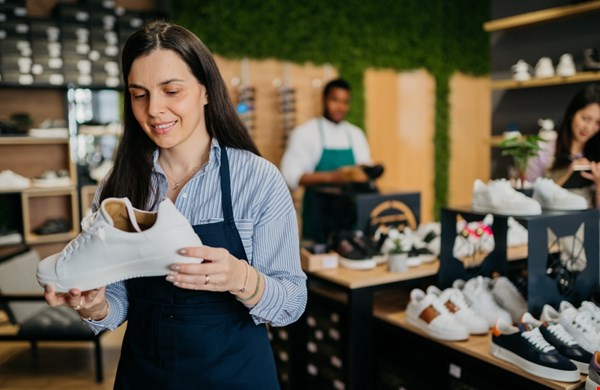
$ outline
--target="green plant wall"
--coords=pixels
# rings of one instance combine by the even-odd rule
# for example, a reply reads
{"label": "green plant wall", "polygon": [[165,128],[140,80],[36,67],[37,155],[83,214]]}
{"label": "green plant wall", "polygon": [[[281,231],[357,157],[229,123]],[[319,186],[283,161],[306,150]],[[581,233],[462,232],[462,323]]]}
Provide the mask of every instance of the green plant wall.
{"label": "green plant wall", "polygon": [[353,101],[348,120],[364,128],[364,73],[367,68],[390,68],[398,71],[425,68],[435,77],[437,88],[436,94],[435,143],[435,216],[447,201],[448,194],[449,140],[448,105],[449,81],[452,74],[457,71],[473,75],[484,75],[488,73],[489,59],[488,35],[482,29],[483,22],[489,19],[489,2],[485,0],[307,0],[297,1],[279,0],[171,0],[171,13],[174,20],[196,33],[214,53],[230,58],[248,57],[258,59],[272,58],[300,63],[332,64],[353,87]]}

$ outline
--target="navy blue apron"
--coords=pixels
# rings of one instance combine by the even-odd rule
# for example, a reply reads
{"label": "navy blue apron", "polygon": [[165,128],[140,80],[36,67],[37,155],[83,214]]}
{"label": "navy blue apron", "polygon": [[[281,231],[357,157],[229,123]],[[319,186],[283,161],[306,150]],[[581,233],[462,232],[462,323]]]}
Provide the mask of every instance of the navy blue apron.
{"label": "navy blue apron", "polygon": [[[228,292],[205,292],[178,288],[161,276],[133,279],[126,281],[129,303],[128,321],[115,382],[116,389],[279,389],[275,364],[265,325],[255,325],[246,307],[239,302]],[[224,222],[192,226],[203,242],[208,246],[226,248],[235,258],[248,259],[234,221],[231,198],[229,165],[226,150],[222,146],[220,174]]]}

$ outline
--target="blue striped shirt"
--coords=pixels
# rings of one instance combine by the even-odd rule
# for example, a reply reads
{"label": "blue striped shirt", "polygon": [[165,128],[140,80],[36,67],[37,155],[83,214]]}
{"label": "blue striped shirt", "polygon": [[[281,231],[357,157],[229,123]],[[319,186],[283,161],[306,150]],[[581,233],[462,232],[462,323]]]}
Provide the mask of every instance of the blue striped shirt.
{"label": "blue striped shirt", "polygon": [[[227,148],[230,167],[232,204],[235,222],[243,243],[248,262],[264,275],[265,287],[263,297],[249,312],[255,323],[269,323],[274,326],[284,326],[297,320],[304,311],[307,299],[306,276],[301,269],[299,255],[299,238],[296,214],[288,188],[276,167],[265,159],[243,150]],[[194,225],[221,222],[223,218],[219,169],[221,149],[217,141],[213,138],[209,160],[182,189],[175,202],[177,209]],[[107,285],[106,295],[110,308],[108,316],[101,321],[87,322],[96,333],[104,329],[114,329],[126,320],[128,307],[127,294],[124,281]],[[168,183],[164,172],[158,163],[158,149],[154,155],[154,167],[151,181],[154,189],[158,188],[158,199],[166,197]],[[95,196],[93,210],[97,211],[100,189]],[[157,203],[153,197],[152,203]]]}

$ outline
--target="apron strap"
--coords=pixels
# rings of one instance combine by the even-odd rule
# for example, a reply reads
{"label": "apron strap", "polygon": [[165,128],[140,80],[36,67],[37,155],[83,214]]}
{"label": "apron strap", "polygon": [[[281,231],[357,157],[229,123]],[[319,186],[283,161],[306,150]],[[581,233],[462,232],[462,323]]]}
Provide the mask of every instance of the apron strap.
{"label": "apron strap", "polygon": [[224,216],[224,221],[229,222],[234,222],[234,218],[233,214],[231,196],[230,173],[229,166],[228,157],[225,146],[221,146],[221,164],[220,168],[221,190],[222,205]]}

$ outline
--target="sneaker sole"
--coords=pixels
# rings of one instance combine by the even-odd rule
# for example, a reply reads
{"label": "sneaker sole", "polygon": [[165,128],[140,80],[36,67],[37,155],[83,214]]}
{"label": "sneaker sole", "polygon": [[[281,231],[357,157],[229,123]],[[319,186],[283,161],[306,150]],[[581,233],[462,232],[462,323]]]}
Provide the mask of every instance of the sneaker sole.
{"label": "sneaker sole", "polygon": [[589,373],[589,361],[588,363],[582,362],[572,359],[570,359],[571,362],[576,365],[579,370],[581,374],[588,375]]}
{"label": "sneaker sole", "polygon": [[585,386],[585,390],[597,390],[600,385],[600,384],[593,382],[589,377],[586,379]]}
{"label": "sneaker sole", "polygon": [[472,206],[473,211],[489,213],[501,215],[518,216],[524,216],[537,215],[541,214],[541,210],[533,212],[532,211],[513,209],[513,210],[506,208],[502,209],[498,209],[493,207],[479,206]]}
{"label": "sneaker sole", "polygon": [[571,371],[560,370],[540,365],[527,360],[516,354],[492,342],[491,341],[489,350],[492,355],[517,367],[527,372],[540,377],[552,380],[567,382],[576,382],[580,380],[581,376],[579,370]]}
{"label": "sneaker sole", "polygon": [[344,268],[352,269],[357,270],[369,270],[375,268],[377,264],[376,260],[372,258],[368,259],[354,260],[340,257],[339,262],[340,260],[340,265]]}
{"label": "sneaker sole", "polygon": [[200,259],[177,255],[173,258],[172,254],[167,260],[165,255],[160,257],[129,262],[108,268],[102,269],[95,273],[84,277],[75,277],[58,279],[37,273],[37,277],[39,282],[42,286],[49,285],[53,286],[56,292],[63,293],[75,288],[86,291],[105,286],[112,283],[134,278],[160,276],[167,275],[170,271],[169,266],[174,263],[200,263],[204,260]]}
{"label": "sneaker sole", "polygon": [[457,332],[453,334],[449,333],[443,333],[439,332],[427,327],[426,323],[417,319],[413,319],[412,317],[406,316],[406,321],[411,325],[421,330],[430,336],[436,339],[448,341],[461,341],[469,339],[469,333],[465,329],[465,333]]}

